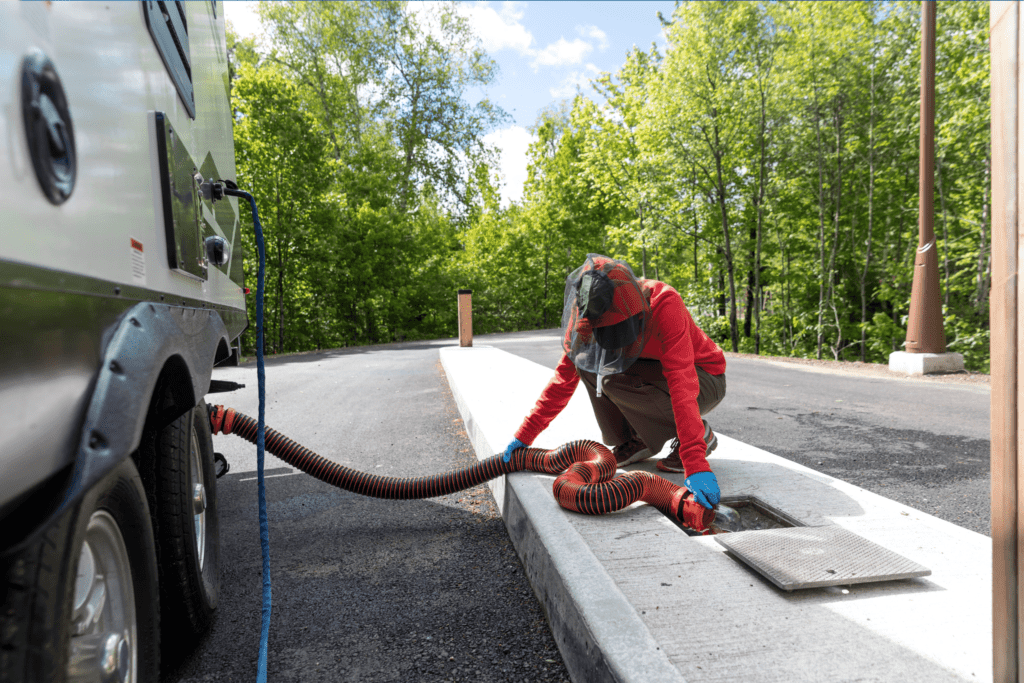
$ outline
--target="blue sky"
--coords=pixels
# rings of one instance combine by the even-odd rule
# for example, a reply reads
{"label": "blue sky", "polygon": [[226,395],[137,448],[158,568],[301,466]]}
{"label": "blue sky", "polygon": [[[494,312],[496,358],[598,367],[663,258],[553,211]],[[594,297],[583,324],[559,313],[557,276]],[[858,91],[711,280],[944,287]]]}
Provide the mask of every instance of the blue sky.
{"label": "blue sky", "polygon": [[[528,131],[544,108],[574,95],[578,88],[590,95],[589,79],[604,71],[614,72],[624,63],[626,54],[634,45],[646,50],[653,43],[664,45],[658,11],[670,17],[675,3],[669,0],[654,2],[582,2],[572,1],[522,2],[459,2],[459,7],[500,70],[497,81],[488,88],[487,95],[511,116],[507,126],[488,135],[488,140],[502,151],[503,198],[506,202],[520,198],[526,175],[526,152],[532,137]],[[224,3],[226,16],[238,33],[252,36],[260,29],[249,2],[231,1]],[[430,9],[428,2],[412,2],[414,8]]]}

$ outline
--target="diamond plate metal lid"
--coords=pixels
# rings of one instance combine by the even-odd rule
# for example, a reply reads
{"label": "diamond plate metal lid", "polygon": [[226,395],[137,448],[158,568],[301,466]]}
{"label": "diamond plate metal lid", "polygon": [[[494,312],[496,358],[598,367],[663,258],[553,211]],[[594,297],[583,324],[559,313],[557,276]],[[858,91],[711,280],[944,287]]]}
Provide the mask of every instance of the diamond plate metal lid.
{"label": "diamond plate metal lid", "polygon": [[900,555],[836,525],[817,527],[798,527],[715,535],[716,541],[780,588],[787,591],[798,589],[912,578],[930,575],[930,570]]}

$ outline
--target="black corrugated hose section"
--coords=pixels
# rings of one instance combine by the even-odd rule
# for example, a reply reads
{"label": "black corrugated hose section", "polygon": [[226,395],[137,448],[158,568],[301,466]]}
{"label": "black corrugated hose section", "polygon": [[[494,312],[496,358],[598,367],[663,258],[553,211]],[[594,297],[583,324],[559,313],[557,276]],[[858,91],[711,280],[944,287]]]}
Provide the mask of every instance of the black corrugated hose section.
{"label": "black corrugated hose section", "polygon": [[[614,455],[601,443],[583,440],[570,442],[552,450],[525,448],[514,450],[506,463],[500,453],[473,465],[445,473],[414,478],[389,477],[357,471],[325,458],[266,426],[265,441],[267,451],[307,474],[336,487],[362,495],[380,498],[405,500],[437,497],[467,489],[502,475],[523,471],[533,471],[559,475],[554,482],[554,495],[563,507],[576,512],[601,515],[620,510],[637,501],[648,502],[694,531],[707,532],[714,518],[714,511],[701,506],[687,489],[651,473],[634,471],[615,476],[616,466]],[[217,404],[209,408],[212,433],[234,434],[252,443],[256,442],[258,428],[256,419]]]}

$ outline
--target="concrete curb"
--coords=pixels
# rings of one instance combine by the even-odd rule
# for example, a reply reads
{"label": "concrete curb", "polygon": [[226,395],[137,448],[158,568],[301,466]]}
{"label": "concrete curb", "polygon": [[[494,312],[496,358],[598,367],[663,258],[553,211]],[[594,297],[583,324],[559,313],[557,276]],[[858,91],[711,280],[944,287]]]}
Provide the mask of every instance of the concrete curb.
{"label": "concrete curb", "polygon": [[[594,555],[585,541],[571,525],[550,491],[552,478],[536,474],[519,473],[493,480],[489,484],[532,586],[544,610],[567,668],[574,681],[624,683],[628,681],[684,683],[685,679],[667,657],[625,596]],[[452,362],[452,353],[503,354],[502,364],[510,362],[506,354],[490,347],[442,348],[440,357],[478,459],[486,458],[503,449],[490,443],[484,431],[489,431],[471,409],[473,386],[462,374],[465,370]],[[507,430],[509,438],[529,406],[517,412],[509,411],[515,424]],[[537,367],[528,361],[516,360]]]}
{"label": "concrete curb", "polygon": [[[551,493],[549,475],[520,473],[492,483],[492,489],[535,591],[544,607],[571,676],[577,681],[745,681],[770,683],[967,682],[991,680],[991,539],[718,433],[720,445],[711,459],[724,495],[753,496],[805,526],[837,525],[931,570],[929,577],[783,592],[731,555],[712,537],[690,537],[653,508],[640,504],[596,518],[561,510]],[[441,348],[441,359],[479,458],[503,448],[552,376],[550,369],[490,347],[464,348]],[[589,401],[582,387],[534,445],[548,449],[578,438],[601,439]],[[630,467],[656,473],[653,460]],[[664,476],[681,485],[683,474]]]}

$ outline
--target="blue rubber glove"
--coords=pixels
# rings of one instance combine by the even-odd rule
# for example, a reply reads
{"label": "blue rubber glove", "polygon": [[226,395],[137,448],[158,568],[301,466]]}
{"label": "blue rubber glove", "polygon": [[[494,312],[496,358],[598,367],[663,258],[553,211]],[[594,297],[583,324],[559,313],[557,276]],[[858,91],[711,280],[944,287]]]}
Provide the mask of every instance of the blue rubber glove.
{"label": "blue rubber glove", "polygon": [[699,472],[687,477],[684,482],[685,486],[693,493],[696,500],[706,508],[711,509],[720,502],[720,489],[715,474],[711,472]]}
{"label": "blue rubber glove", "polygon": [[529,445],[522,442],[514,437],[507,447],[504,452],[503,458],[503,462],[509,462],[513,451],[520,448],[525,448]]}

